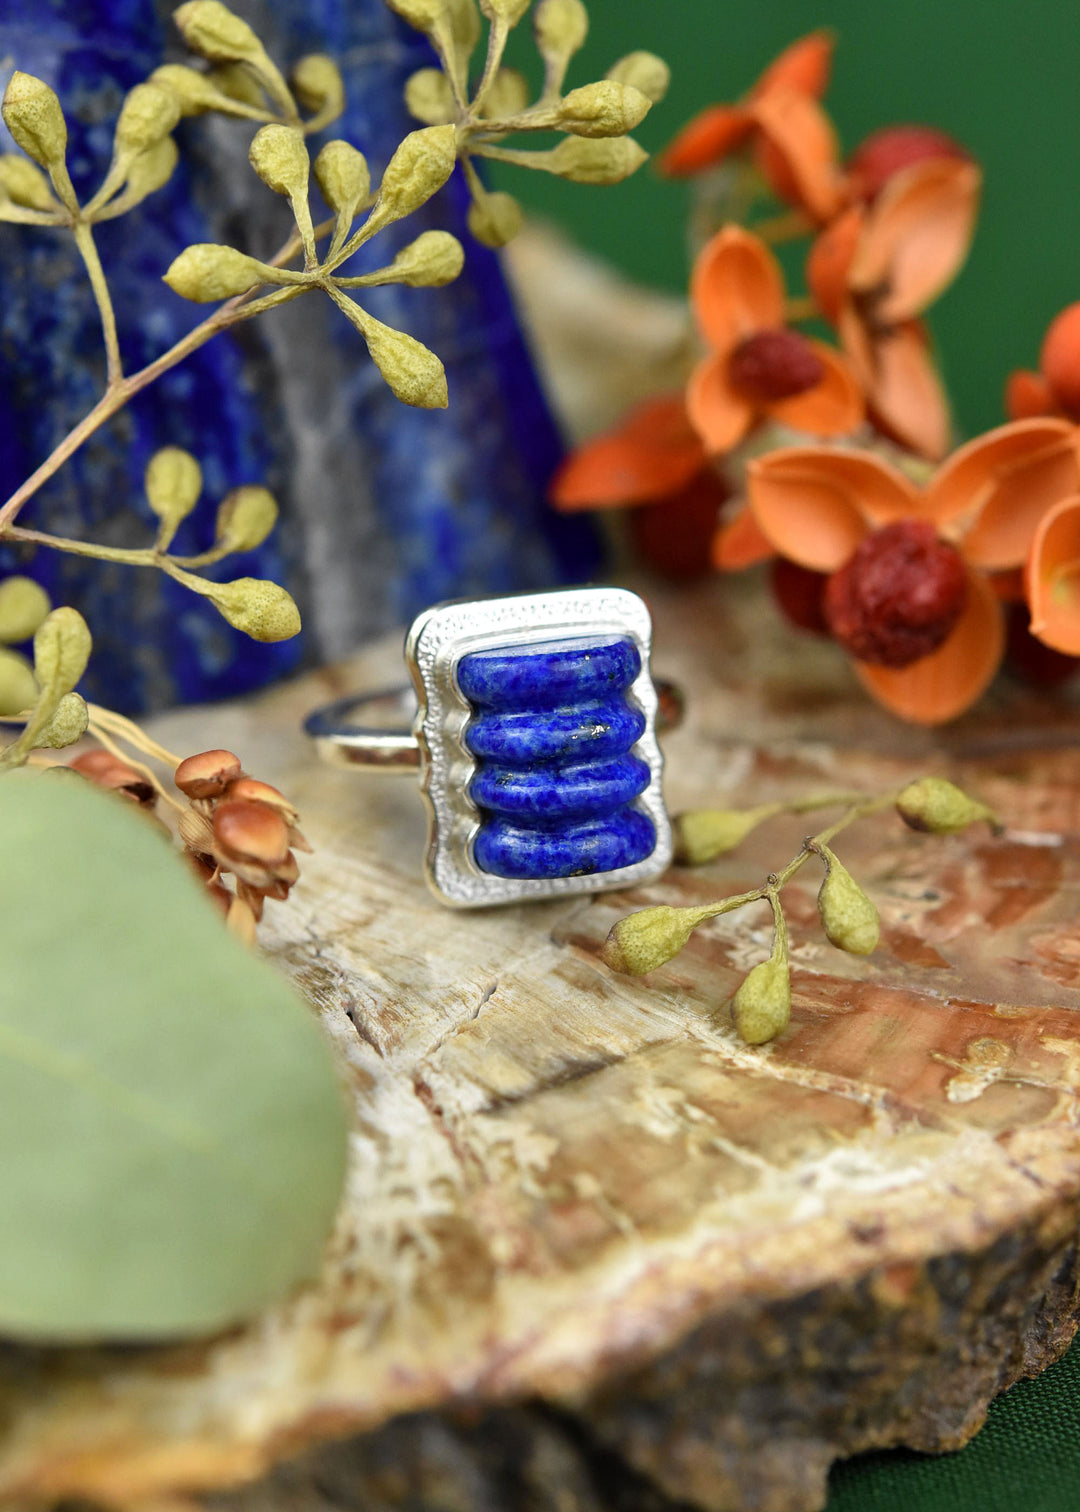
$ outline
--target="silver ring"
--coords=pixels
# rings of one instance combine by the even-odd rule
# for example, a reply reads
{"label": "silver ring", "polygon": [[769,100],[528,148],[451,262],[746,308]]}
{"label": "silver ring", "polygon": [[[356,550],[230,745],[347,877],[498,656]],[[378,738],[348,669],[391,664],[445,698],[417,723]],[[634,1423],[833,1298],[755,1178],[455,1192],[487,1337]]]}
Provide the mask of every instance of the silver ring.
{"label": "silver ring", "polygon": [[452,906],[475,907],[636,885],[657,876],[671,863],[672,834],[662,795],[662,759],[656,736],[681,718],[682,699],[674,685],[654,683],[649,667],[651,621],[642,599],[625,589],[591,588],[444,603],[420,614],[408,632],[403,650],[412,685],[349,696],[312,712],[303,725],[324,760],[369,773],[418,776],[430,818],[425,876],[439,898]]}

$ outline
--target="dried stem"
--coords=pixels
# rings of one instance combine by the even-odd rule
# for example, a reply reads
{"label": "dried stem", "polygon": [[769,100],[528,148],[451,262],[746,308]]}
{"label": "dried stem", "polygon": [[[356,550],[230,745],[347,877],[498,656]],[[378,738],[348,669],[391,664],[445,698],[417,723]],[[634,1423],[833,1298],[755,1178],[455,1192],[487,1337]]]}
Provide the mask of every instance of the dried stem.
{"label": "dried stem", "polygon": [[110,390],[122,381],[123,375],[115,316],[111,296],[93,236],[92,227],[88,221],[79,219],[73,228],[75,242],[85,265],[95,300],[99,309],[107,359],[107,385]]}

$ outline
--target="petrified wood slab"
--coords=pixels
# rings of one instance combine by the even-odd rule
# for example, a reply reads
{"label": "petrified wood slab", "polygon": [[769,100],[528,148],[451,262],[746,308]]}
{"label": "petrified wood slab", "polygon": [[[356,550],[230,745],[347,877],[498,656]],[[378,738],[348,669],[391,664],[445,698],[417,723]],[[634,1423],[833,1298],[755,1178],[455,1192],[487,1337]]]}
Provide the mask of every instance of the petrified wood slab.
{"label": "petrified wood slab", "polygon": [[789,892],[796,993],[791,1029],[762,1051],[738,1042],[725,1004],[736,982],[769,946],[765,907],[714,920],[681,957],[643,982],[612,976],[596,955],[610,923],[634,905],[701,900],[753,885],[798,849],[807,821],[776,821],[721,864],[670,874],[644,892],[460,915],[442,910],[419,881],[424,818],[414,789],[315,767],[295,730],[308,704],[395,669],[390,647],[244,707],[172,715],[158,729],[177,750],[224,743],[295,797],[316,850],[289,907],[276,909],[267,947],[323,1017],[356,1103],[352,1179],[321,1281],[242,1332],[187,1348],[40,1353],[10,1349],[0,1359],[0,1493],[11,1498],[87,1497],[116,1504],[241,1486],[286,1461],[268,1480],[224,1495],[229,1507],[637,1509],[817,1509],[831,1460],[869,1446],[955,1447],[977,1430],[992,1395],[1059,1356],[1077,1326],[1080,1212],[1080,935],[1075,920],[1080,858],[1076,715],[1009,691],[943,736],[903,731],[863,701],[833,650],[790,637],[751,588],[735,598],[727,585],[657,605],[657,671],[679,676],[694,693],[688,725],[667,741],[671,806],[766,799],[831,788],[878,790],[928,769],[949,772],[1003,812],[1006,836],[916,837],[885,813],[850,831],[838,849],[881,906],[883,947],[866,962],[839,954],[819,934],[809,866]]}

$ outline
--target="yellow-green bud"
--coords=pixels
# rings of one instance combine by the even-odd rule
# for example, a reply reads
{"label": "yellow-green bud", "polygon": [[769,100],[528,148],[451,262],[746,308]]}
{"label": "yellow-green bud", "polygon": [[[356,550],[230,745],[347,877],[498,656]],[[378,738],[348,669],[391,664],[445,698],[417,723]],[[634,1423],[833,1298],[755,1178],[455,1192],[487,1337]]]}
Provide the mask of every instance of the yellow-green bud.
{"label": "yellow-green bud", "polygon": [[37,700],[39,690],[31,664],[26,657],[5,647],[0,647],[0,716],[12,716],[29,710]]}
{"label": "yellow-green bud", "polygon": [[926,777],[908,785],[899,795],[896,806],[901,817],[913,829],[939,834],[952,834],[963,830],[973,823],[985,820],[994,829],[1000,829],[1000,822],[988,807],[972,799],[952,783],[942,778]]}
{"label": "yellow-green bud", "polygon": [[210,69],[206,76],[207,80],[228,99],[260,109],[265,103],[264,92],[258,80],[249,69],[238,63],[224,63]]}
{"label": "yellow-green bud", "polygon": [[647,159],[647,154],[632,138],[626,137],[592,140],[576,134],[564,140],[551,153],[549,161],[553,172],[573,182],[594,185],[612,185],[623,181],[636,171]]}
{"label": "yellow-green bud", "polygon": [[21,155],[4,154],[0,156],[0,199],[5,198],[18,206],[43,211],[57,210],[59,206],[47,179],[34,164]]}
{"label": "yellow-green bud", "polygon": [[454,235],[444,231],[428,230],[396,253],[388,273],[393,275],[385,280],[416,287],[440,287],[450,283],[460,275],[464,259],[463,247]]}
{"label": "yellow-green bud", "polygon": [[484,98],[480,113],[484,118],[495,121],[508,119],[518,115],[527,109],[529,104],[529,86],[525,77],[519,70],[511,68],[500,68]]}
{"label": "yellow-green bud", "polygon": [[156,452],[151,458],[146,470],[144,484],[147,497],[154,514],[161,520],[166,538],[170,540],[179,524],[194,508],[202,488],[201,468],[196,458],[185,450],[175,447],[165,447]]}
{"label": "yellow-green bud", "polygon": [[680,952],[688,942],[693,930],[715,911],[707,907],[698,908],[657,905],[631,914],[618,921],[610,931],[601,950],[601,957],[611,969],[632,975],[643,975],[660,967]]}
{"label": "yellow-green bud", "polygon": [[140,201],[163,186],[169,179],[176,166],[179,154],[175,143],[171,137],[167,137],[134,158],[128,168],[126,186],[123,197],[125,204],[129,206]]}
{"label": "yellow-green bud", "polygon": [[83,617],[73,608],[64,606],[51,611],[34,635],[34,667],[37,680],[43,690],[59,696],[72,690],[83,674],[92,648],[90,632]]}
{"label": "yellow-green bud", "polygon": [[58,97],[48,85],[34,76],[16,70],[12,75],[3,97],[2,112],[3,119],[16,143],[37,163],[48,170],[64,163],[67,140],[67,128]]}
{"label": "yellow-green bud", "polygon": [[39,748],[60,749],[76,742],[84,735],[88,727],[89,715],[86,703],[79,694],[70,691],[61,699],[48,724],[37,736],[33,744]]}
{"label": "yellow-green bud", "polygon": [[496,248],[504,246],[516,236],[523,225],[524,217],[520,204],[513,196],[501,191],[493,191],[471,202],[467,215],[468,227],[473,236],[485,246]]}
{"label": "yellow-green bud", "polygon": [[340,70],[332,58],[325,54],[308,54],[296,63],[290,75],[290,84],[297,99],[303,108],[311,113],[324,115],[326,120],[334,119],[343,112],[345,101],[344,84]]}
{"label": "yellow-green bud", "polygon": [[306,193],[310,171],[310,161],[302,130],[274,122],[264,126],[256,133],[249,150],[249,159],[258,176],[275,192],[291,199]]}
{"label": "yellow-green bud", "polygon": [[346,217],[350,223],[370,197],[370,174],[365,156],[350,144],[342,140],[334,140],[325,144],[316,157],[313,167],[314,175],[326,204],[336,214]]}
{"label": "yellow-green bud", "polygon": [[606,79],[576,89],[567,94],[557,108],[557,123],[562,128],[584,138],[617,138],[634,129],[651,109],[651,100],[635,87]]}
{"label": "yellow-green bud", "polygon": [[369,224],[374,228],[404,217],[424,203],[446,182],[456,163],[456,133],[452,125],[439,125],[412,132],[400,144],[387,166]]}
{"label": "yellow-green bud", "polygon": [[533,23],[538,49],[543,57],[561,61],[568,59],[582,47],[587,37],[589,23],[588,14],[582,0],[541,0],[534,14]]}
{"label": "yellow-green bud", "polygon": [[772,803],[745,810],[692,810],[677,816],[674,822],[676,856],[679,861],[692,865],[703,864],[735,848],[759,824],[782,811],[783,805]]}
{"label": "yellow-green bud", "polygon": [[606,78],[636,88],[655,104],[660,102],[666,95],[670,82],[670,69],[666,62],[655,54],[645,51],[635,51],[618,60],[607,72]]}
{"label": "yellow-green bud", "polygon": [[425,33],[430,33],[448,10],[447,0],[386,0],[389,7],[413,27]]}
{"label": "yellow-green bud", "polygon": [[790,973],[786,959],[774,956],[752,968],[738,989],[733,1000],[733,1013],[736,1030],[746,1043],[754,1045],[765,1043],[781,1033],[790,1021],[791,999]]}
{"label": "yellow-green bud", "polygon": [[255,485],[245,485],[232,490],[223,500],[217,512],[215,531],[217,541],[231,552],[252,551],[265,540],[274,528],[278,515],[278,508],[274,497],[266,488]]}
{"label": "yellow-green bud", "polygon": [[518,24],[529,8],[531,0],[480,0],[480,10],[491,23],[501,23],[511,28]]}
{"label": "yellow-green bud", "polygon": [[451,42],[463,65],[467,62],[479,38],[481,30],[481,23],[475,0],[449,0],[447,8],[447,21]]}
{"label": "yellow-green bud", "polygon": [[818,894],[817,904],[823,929],[830,942],[839,949],[858,955],[867,955],[876,949],[880,934],[880,920],[877,908],[832,851],[823,845],[819,850],[826,865],[826,875]]}
{"label": "yellow-green bud", "polygon": [[219,0],[188,0],[173,13],[173,19],[190,50],[213,62],[227,63],[260,58],[263,54],[262,45],[252,28],[233,13]]}
{"label": "yellow-green bud", "polygon": [[412,74],[406,83],[404,96],[406,107],[413,117],[427,125],[441,125],[453,121],[455,116],[455,103],[451,85],[442,70],[435,68],[423,68]]}
{"label": "yellow-green bud", "polygon": [[38,583],[23,575],[13,575],[0,582],[0,642],[18,643],[28,639],[34,634],[50,611],[51,605],[48,594]]}
{"label": "yellow-green bud", "polygon": [[230,247],[213,244],[194,244],[180,253],[163,276],[167,285],[180,296],[196,302],[207,302],[230,298],[244,292],[265,281],[265,272],[262,264]]}
{"label": "yellow-green bud", "polygon": [[300,614],[294,601],[285,589],[270,581],[246,577],[226,583],[210,585],[208,596],[228,623],[259,642],[274,642],[288,639],[297,634],[301,627]]}
{"label": "yellow-green bud", "polygon": [[448,394],[444,366],[437,356],[416,339],[368,317],[362,330],[370,354],[391,390],[399,400],[414,407],[427,408],[447,408]]}
{"label": "yellow-green bud", "polygon": [[172,90],[159,83],[147,82],[137,85],[129,92],[122,106],[115,133],[116,153],[126,158],[148,150],[170,134],[179,121],[181,113],[180,100]]}
{"label": "yellow-green bud", "polygon": [[220,108],[223,102],[223,91],[216,87],[210,76],[186,65],[169,64],[158,67],[150,76],[149,83],[159,85],[168,90],[176,97],[182,116],[189,116]]}

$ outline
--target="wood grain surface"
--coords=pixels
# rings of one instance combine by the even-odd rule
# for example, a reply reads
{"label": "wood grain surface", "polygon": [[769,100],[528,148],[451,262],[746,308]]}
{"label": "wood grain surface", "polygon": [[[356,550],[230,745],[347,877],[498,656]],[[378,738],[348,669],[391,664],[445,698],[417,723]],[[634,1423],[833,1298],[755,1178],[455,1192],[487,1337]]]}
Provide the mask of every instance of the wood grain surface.
{"label": "wood grain surface", "polygon": [[389,644],[244,706],[172,714],[155,729],[177,751],[224,743],[295,799],[315,851],[288,906],[275,906],[264,944],[323,1019],[356,1107],[348,1192],[320,1281],[244,1330],[186,1348],[0,1353],[0,1496],[41,1501],[77,1496],[123,1505],[210,1492],[232,1509],[341,1507],[641,1512],[673,1506],[791,1512],[821,1507],[830,1461],[870,1446],[956,1447],[977,1430],[993,1394],[1058,1357],[1076,1328],[1080,1207],[1080,928],[1080,811],[1076,709],[1006,687],[946,734],[904,730],[864,700],[838,652],[783,629],[758,584],[654,591],[657,672],[681,678],[691,695],[688,724],[666,740],[670,807],[757,802],[830,789],[878,791],[930,770],[950,774],[1003,814],[1006,835],[916,836],[885,812],[848,831],[836,848],[882,910],[882,946],[867,960],[842,955],[821,936],[810,866],[787,892],[794,970],[793,1023],[778,1042],[752,1050],[734,1035],[727,1001],[743,973],[769,950],[765,904],[711,922],[670,965],[641,981],[615,976],[597,959],[600,942],[619,915],[643,903],[700,901],[755,885],[799,849],[807,820],[774,820],[731,857],[699,871],[675,870],[640,892],[461,914],[443,910],[420,881],[425,818],[414,786],[316,766],[297,727],[308,705],[395,674],[400,653]]}

